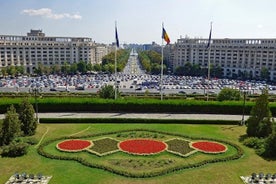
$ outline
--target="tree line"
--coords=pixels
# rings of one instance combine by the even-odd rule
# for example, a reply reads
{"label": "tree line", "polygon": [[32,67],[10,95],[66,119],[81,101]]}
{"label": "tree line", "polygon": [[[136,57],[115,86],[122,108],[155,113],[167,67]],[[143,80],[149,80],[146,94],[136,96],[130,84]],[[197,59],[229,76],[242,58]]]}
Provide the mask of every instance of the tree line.
{"label": "tree line", "polygon": [[[84,61],[80,61],[76,63],[72,63],[66,62],[62,65],[56,64],[49,66],[44,65],[40,62],[37,67],[34,69],[34,73],[38,75],[60,74],[68,75],[71,74],[71,75],[80,73],[84,74],[90,71],[113,73],[114,73],[115,69],[115,54],[116,53],[112,52],[102,58],[102,63],[100,64],[92,64]],[[29,74],[25,71],[23,66],[7,66],[9,67],[4,67],[0,69],[0,76],[11,76],[13,77],[25,74]],[[123,70],[128,60],[130,52],[130,50],[122,49],[121,49],[117,51],[117,71],[119,72]]]}
{"label": "tree line", "polygon": [[[176,68],[175,73],[177,75],[195,76],[203,76],[207,77],[208,75],[208,69],[207,67],[203,67],[198,64],[191,64],[190,62],[186,62],[184,66],[180,66]],[[223,69],[219,66],[210,65],[210,77],[214,77],[221,78],[223,74],[222,70]]]}
{"label": "tree line", "polygon": [[[161,70],[162,56],[158,52],[151,50],[147,51],[142,51],[138,53],[138,58],[143,68],[147,73],[151,74],[156,75],[160,74]],[[163,65],[163,72],[166,73],[167,73],[167,67],[164,63]],[[166,61],[163,62],[166,63]]]}

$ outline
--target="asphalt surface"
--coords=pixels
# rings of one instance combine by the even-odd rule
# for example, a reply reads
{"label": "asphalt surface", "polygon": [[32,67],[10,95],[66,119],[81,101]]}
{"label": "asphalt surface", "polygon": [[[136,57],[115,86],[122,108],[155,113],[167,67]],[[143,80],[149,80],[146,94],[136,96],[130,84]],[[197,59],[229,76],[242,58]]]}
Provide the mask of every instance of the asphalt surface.
{"label": "asphalt surface", "polygon": [[[242,119],[242,115],[232,115],[212,114],[182,114],[162,113],[83,113],[65,112],[63,113],[38,113],[38,117],[41,118],[132,118],[153,119],[192,119],[197,120],[201,119],[210,120],[237,120],[237,121]],[[4,114],[0,114],[0,119],[4,119]],[[244,119],[246,120],[249,116],[245,116]]]}

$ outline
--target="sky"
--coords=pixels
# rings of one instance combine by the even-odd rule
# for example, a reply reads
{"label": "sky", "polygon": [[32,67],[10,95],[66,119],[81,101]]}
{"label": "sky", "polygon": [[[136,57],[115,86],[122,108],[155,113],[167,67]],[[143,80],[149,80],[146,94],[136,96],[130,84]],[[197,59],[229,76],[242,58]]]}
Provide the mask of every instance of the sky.
{"label": "sky", "polygon": [[101,43],[110,44],[115,41],[115,20],[117,23],[117,27],[120,43],[128,43],[148,44],[154,42],[161,44],[162,22],[173,44],[178,38],[187,36],[191,38],[208,38],[210,30],[210,22],[213,22],[212,38],[276,38],[276,13],[275,9],[276,5],[276,0],[0,0],[0,35],[25,35],[32,29],[42,29],[46,36],[85,37],[89,37],[97,43]]}

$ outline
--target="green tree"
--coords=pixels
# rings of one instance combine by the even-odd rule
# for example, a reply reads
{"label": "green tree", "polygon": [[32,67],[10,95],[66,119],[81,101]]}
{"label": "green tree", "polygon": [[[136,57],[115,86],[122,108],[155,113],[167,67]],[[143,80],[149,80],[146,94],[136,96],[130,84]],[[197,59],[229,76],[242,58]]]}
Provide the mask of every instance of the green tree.
{"label": "green tree", "polygon": [[96,71],[101,71],[102,69],[101,65],[100,64],[97,64],[93,65],[93,70]]}
{"label": "green tree", "polygon": [[266,88],[261,95],[260,95],[256,101],[256,102],[255,106],[253,106],[250,114],[251,114],[248,120],[247,121],[247,134],[248,136],[257,137],[268,137],[272,132],[273,125],[274,121],[272,117],[271,112],[269,106],[268,95],[268,91]]}
{"label": "green tree", "polygon": [[272,133],[272,135],[271,133],[267,139],[266,138],[265,144],[266,142],[265,147],[265,156],[274,157],[275,159],[276,155],[276,127],[275,125]]}
{"label": "green tree", "polygon": [[24,67],[22,66],[17,66],[15,67],[16,71],[16,75],[24,74],[25,72],[24,71]]}
{"label": "green tree", "polygon": [[17,72],[16,73],[16,69],[15,66],[9,66],[7,69],[7,73],[12,76],[15,76]]}
{"label": "green tree", "polygon": [[270,78],[269,74],[270,76],[269,71],[267,68],[263,67],[261,68],[261,72],[260,76],[261,80],[265,80],[266,81],[270,80]]}
{"label": "green tree", "polygon": [[87,72],[87,67],[85,62],[83,61],[79,61],[81,62],[77,63],[77,68],[78,72],[82,73],[83,74]]}
{"label": "green tree", "polygon": [[217,97],[217,100],[220,101],[227,101],[236,100],[240,100],[241,95],[240,94],[239,90],[228,88],[223,88],[219,93]]}
{"label": "green tree", "polygon": [[[111,85],[106,85],[102,87],[99,92],[99,96],[102,98],[108,99],[106,98],[113,99],[115,98],[115,90],[113,86]],[[117,94],[119,94],[118,92]]]}
{"label": "green tree", "polygon": [[36,130],[38,121],[37,120],[34,115],[35,113],[34,109],[32,105],[27,98],[24,98],[20,105],[19,110],[19,118],[22,124],[21,125],[21,130],[23,131],[24,135],[34,135]]}
{"label": "green tree", "polygon": [[76,74],[78,69],[77,64],[78,63],[73,63],[72,65],[71,63],[70,70],[71,75],[72,74]]}
{"label": "green tree", "polygon": [[70,73],[70,66],[66,61],[61,67],[61,72],[66,75]]}
{"label": "green tree", "polygon": [[16,111],[16,110],[12,104],[7,110],[5,117],[3,121],[2,128],[2,136],[0,140],[1,141],[1,145],[6,145],[10,144],[11,141],[18,136],[20,136],[22,132],[21,131],[21,123],[19,119],[19,117]]}

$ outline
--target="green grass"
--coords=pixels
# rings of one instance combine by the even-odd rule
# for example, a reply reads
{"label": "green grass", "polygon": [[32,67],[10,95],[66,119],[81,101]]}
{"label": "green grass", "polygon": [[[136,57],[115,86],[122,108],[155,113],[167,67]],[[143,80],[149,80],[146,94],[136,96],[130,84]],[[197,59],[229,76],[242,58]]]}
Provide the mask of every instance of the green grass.
{"label": "green grass", "polygon": [[[72,183],[85,184],[102,183],[107,184],[111,183],[134,184],[143,183],[147,184],[164,183],[183,183],[184,179],[186,184],[199,183],[211,184],[215,183],[232,184],[241,183],[239,176],[244,175],[249,175],[253,172],[258,172],[271,173],[276,172],[275,167],[276,161],[268,161],[256,155],[253,150],[242,145],[239,141],[239,137],[245,134],[246,127],[225,125],[183,125],[167,124],[165,125],[157,124],[73,124],[39,124],[37,133],[34,137],[40,139],[48,128],[49,132],[45,136],[43,141],[63,136],[67,136],[79,132],[78,136],[97,133],[133,129],[141,128],[188,135],[199,137],[205,137],[221,139],[235,143],[241,146],[244,150],[245,154],[241,159],[224,163],[209,164],[203,167],[193,169],[183,170],[169,174],[157,177],[142,179],[128,178],[110,173],[102,170],[86,167],[74,161],[53,160],[42,157],[37,152],[35,146],[31,146],[27,155],[16,158],[0,158],[0,183],[5,183],[12,174],[18,172],[35,173],[33,174],[42,173],[45,175],[52,175],[51,184],[60,183],[66,184]],[[113,154],[99,159],[114,158]],[[169,158],[170,153],[163,156]],[[98,157],[91,154],[90,157]],[[124,153],[115,153],[123,155]],[[86,129],[86,131],[81,131]]]}

